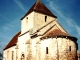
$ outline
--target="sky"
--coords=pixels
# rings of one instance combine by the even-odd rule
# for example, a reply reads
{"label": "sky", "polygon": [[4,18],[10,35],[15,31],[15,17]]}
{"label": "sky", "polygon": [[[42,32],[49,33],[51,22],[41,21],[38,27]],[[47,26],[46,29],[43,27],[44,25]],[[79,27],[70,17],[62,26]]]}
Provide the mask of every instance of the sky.
{"label": "sky", "polygon": [[[21,20],[20,20],[27,12],[36,1],[37,0],[30,0],[32,1],[28,0],[0,0],[0,51],[2,51],[2,50],[8,43],[16,33],[18,33],[21,29]],[[78,41],[79,50],[80,52],[80,0],[41,0],[50,10],[52,13],[58,17],[57,19],[58,21],[65,30],[72,36],[76,37],[78,39],[77,43]]]}

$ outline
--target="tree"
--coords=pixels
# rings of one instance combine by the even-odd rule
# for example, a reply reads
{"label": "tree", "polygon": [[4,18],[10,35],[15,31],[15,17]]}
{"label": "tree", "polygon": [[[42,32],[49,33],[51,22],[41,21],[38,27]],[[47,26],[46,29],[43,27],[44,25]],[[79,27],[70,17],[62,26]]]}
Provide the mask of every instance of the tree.
{"label": "tree", "polygon": [[2,54],[1,52],[0,54],[0,60],[2,60],[3,55]]}

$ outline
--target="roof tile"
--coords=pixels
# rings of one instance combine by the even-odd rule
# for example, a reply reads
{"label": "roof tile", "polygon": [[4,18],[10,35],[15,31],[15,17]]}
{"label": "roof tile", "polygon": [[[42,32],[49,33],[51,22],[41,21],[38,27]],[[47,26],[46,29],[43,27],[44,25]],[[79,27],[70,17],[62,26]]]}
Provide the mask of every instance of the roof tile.
{"label": "roof tile", "polygon": [[51,38],[52,36],[52,38],[61,37],[68,38],[75,42],[77,41],[77,38],[69,35],[68,33],[62,32],[62,31],[58,29],[53,29],[55,30],[52,30],[48,32],[44,35],[42,36],[44,37],[39,38],[42,40],[47,38]]}
{"label": "roof tile", "polygon": [[36,2],[30,9],[24,16],[24,17],[22,17],[21,21],[25,16],[26,16],[32,12],[33,11],[39,12],[45,14],[52,16],[56,18],[58,18],[45,6],[42,2],[38,1],[40,2]]}
{"label": "roof tile", "polygon": [[69,36],[69,34],[61,31],[62,30],[56,29],[53,30],[45,34],[44,36],[51,36],[51,37],[63,35],[61,36]]}
{"label": "roof tile", "polygon": [[4,50],[13,46],[16,45],[18,38],[18,37],[21,33],[22,32],[18,32],[11,40],[4,49]]}

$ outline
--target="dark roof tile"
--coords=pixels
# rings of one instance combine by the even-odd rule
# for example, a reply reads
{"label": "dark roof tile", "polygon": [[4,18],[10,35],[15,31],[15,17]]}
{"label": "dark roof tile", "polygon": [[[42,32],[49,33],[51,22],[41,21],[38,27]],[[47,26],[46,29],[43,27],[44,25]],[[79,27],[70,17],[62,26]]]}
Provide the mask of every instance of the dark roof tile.
{"label": "dark roof tile", "polygon": [[18,32],[11,40],[4,49],[4,50],[16,45],[18,38],[18,37],[21,33],[22,32]]}
{"label": "dark roof tile", "polygon": [[30,9],[24,16],[24,17],[22,17],[21,21],[25,16],[26,16],[32,12],[33,11],[39,12],[45,14],[52,16],[56,18],[58,18],[45,6],[42,2],[38,1],[40,2],[36,2]]}
{"label": "dark roof tile", "polygon": [[55,30],[52,30],[43,35],[40,39],[42,40],[48,38],[52,38],[50,37],[55,38],[61,37],[64,38],[68,38],[75,42],[77,41],[77,38],[69,35],[68,33],[62,32],[62,31],[58,29],[53,29]]}
{"label": "dark roof tile", "polygon": [[51,36],[51,37],[63,35],[64,36],[69,36],[69,34],[61,31],[62,30],[56,29],[53,30],[45,34],[44,36]]}

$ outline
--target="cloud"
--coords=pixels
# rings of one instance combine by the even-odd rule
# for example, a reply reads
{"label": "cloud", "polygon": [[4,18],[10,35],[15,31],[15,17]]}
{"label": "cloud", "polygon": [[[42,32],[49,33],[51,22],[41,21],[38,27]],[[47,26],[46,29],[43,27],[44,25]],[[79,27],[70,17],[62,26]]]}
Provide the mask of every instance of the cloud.
{"label": "cloud", "polygon": [[8,21],[9,19],[4,16],[1,14],[0,13],[0,17],[1,17],[6,20]]}
{"label": "cloud", "polygon": [[[77,32],[80,37],[80,26],[77,25],[75,21],[69,18],[68,19],[67,21],[66,19],[66,23],[70,26],[68,27],[73,27],[75,29],[76,29]],[[74,29],[72,29],[72,30],[73,30]]]}
{"label": "cloud", "polygon": [[26,11],[23,5],[20,0],[13,0],[25,13]]}
{"label": "cloud", "polygon": [[[7,17],[3,16],[1,13],[0,16],[1,17],[7,21],[6,23],[2,25],[1,27],[3,30],[9,30],[10,29],[10,27],[15,27],[13,26],[13,22],[16,23],[16,20],[13,20],[13,21],[9,21],[10,19],[7,18]],[[7,23],[8,22],[8,23]]]}
{"label": "cloud", "polygon": [[[69,28],[74,28],[77,31],[78,35],[80,35],[80,28],[73,19],[70,18],[65,16],[62,11],[59,10],[59,7],[52,0],[47,0],[49,3],[50,8],[52,8],[61,18],[65,19],[63,20],[65,24],[66,23],[68,25]],[[64,20],[65,20],[65,21]],[[72,30],[73,30],[73,29]]]}
{"label": "cloud", "polygon": [[77,32],[80,36],[80,27],[77,25],[75,25],[75,27],[77,31]]}
{"label": "cloud", "polygon": [[9,22],[2,26],[2,29],[5,30],[11,30],[12,27],[12,29],[16,28],[20,28],[20,22],[16,17],[16,19]]}
{"label": "cloud", "polygon": [[3,47],[4,49],[4,47],[10,40],[14,35],[16,33],[19,31],[20,31],[20,21],[17,17],[16,19],[11,21],[10,19],[10,22],[7,23],[1,26],[0,29],[1,33],[0,31],[0,44],[1,50],[0,48],[1,52]]}

